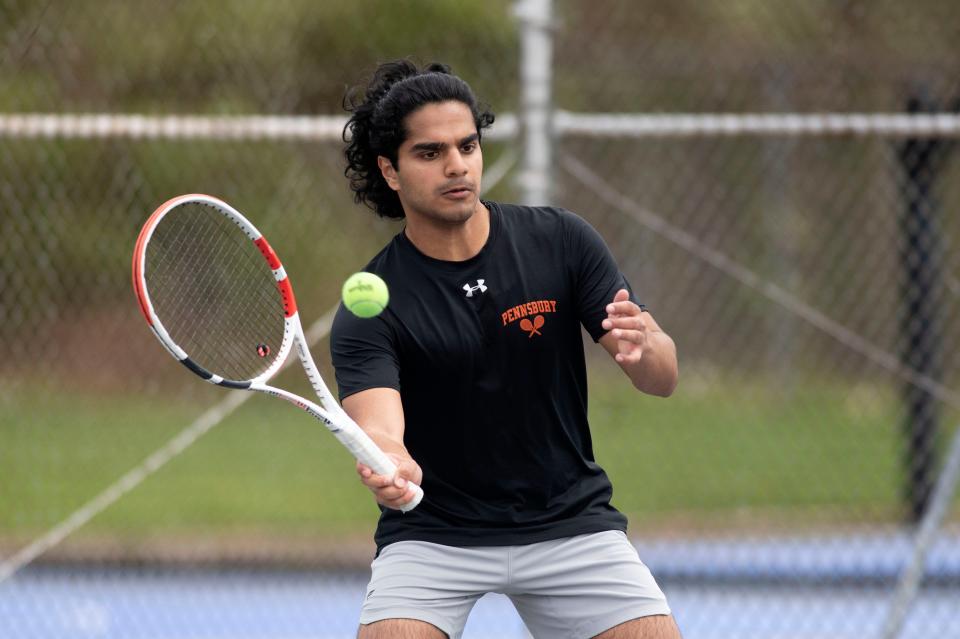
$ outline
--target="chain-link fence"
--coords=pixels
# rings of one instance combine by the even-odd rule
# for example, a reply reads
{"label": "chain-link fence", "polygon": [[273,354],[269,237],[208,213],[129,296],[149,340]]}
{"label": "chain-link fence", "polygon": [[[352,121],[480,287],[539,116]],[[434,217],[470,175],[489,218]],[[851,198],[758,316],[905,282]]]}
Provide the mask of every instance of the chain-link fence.
{"label": "chain-link fence", "polygon": [[[0,343],[0,561],[16,558],[18,573],[0,586],[0,634],[7,636],[352,636],[376,512],[338,444],[297,412],[256,397],[242,405],[182,373],[145,330],[129,288],[129,263],[136,233],[150,211],[175,193],[210,192],[238,206],[271,238],[295,283],[305,324],[316,318],[317,358],[326,361],[325,314],[337,301],[340,283],[399,229],[352,204],[346,187],[338,131],[343,91],[389,57],[448,61],[503,118],[484,148],[491,199],[519,200],[525,105],[520,42],[525,29],[546,30],[552,43],[552,107],[578,114],[691,114],[683,126],[620,120],[616,134],[554,122],[549,180],[553,201],[586,217],[605,237],[635,289],[679,346],[682,383],[669,401],[636,396],[606,357],[591,346],[591,414],[597,458],[615,482],[614,503],[631,517],[630,534],[664,587],[686,637],[877,636],[911,546],[912,524],[926,512],[948,438],[960,417],[960,281],[956,119],[925,127],[876,117],[860,127],[843,116],[956,111],[960,105],[960,63],[952,51],[960,30],[960,8],[937,2],[622,2],[557,0],[543,23],[522,2],[462,3],[166,2],[46,3],[0,0]],[[960,635],[960,540],[955,506],[931,547],[924,582],[905,627],[906,636]],[[519,622],[495,600],[476,611],[467,636],[523,636]],[[703,114],[779,114],[775,121],[709,120]]]}

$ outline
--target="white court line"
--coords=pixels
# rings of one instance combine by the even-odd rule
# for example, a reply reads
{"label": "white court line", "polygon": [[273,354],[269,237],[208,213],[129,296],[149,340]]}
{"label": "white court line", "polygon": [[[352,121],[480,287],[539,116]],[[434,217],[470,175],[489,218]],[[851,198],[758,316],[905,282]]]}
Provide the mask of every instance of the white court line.
{"label": "white court line", "polygon": [[[239,390],[230,392],[224,399],[206,411],[179,433],[119,479],[43,535],[9,557],[0,562],[0,584],[11,578],[17,572],[66,538],[117,501],[219,424],[228,416],[257,393]],[[306,332],[307,341],[312,347],[329,333],[339,303],[313,323]],[[299,359],[290,356],[279,370],[283,370]]]}

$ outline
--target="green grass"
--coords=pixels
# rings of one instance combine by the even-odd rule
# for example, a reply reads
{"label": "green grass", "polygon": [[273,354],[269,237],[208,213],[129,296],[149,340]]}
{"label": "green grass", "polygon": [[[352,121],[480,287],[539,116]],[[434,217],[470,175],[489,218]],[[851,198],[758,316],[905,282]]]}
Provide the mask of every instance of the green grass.
{"label": "green grass", "polygon": [[714,522],[750,514],[757,518],[776,520],[791,512],[793,521],[814,518],[858,520],[892,516],[897,509],[901,477],[897,410],[893,400],[877,390],[861,401],[850,388],[811,386],[782,395],[759,383],[717,384],[698,392],[682,387],[668,400],[632,395],[625,385],[613,380],[608,384],[593,384],[591,418],[596,427],[596,455],[614,481],[614,504],[641,522],[654,523],[659,518]]}
{"label": "green grass", "polygon": [[[759,382],[699,383],[696,377],[668,400],[637,395],[620,376],[605,371],[594,375],[591,387],[591,418],[594,425],[596,457],[614,481],[614,504],[629,514],[634,526],[680,525],[705,528],[738,521],[858,523],[894,519],[899,511],[900,456],[896,399],[880,389],[806,385],[789,393],[775,393]],[[87,525],[81,534],[120,537],[205,534],[334,535],[371,531],[377,512],[368,493],[355,479],[352,459],[324,429],[299,411],[267,397],[255,396],[225,421]],[[25,391],[5,396],[0,422],[0,537],[29,537],[49,528],[107,487],[194,420],[207,405],[223,397],[217,388],[210,394],[170,402],[155,395],[94,397]]]}
{"label": "green grass", "polygon": [[[375,522],[376,510],[366,491],[353,480],[353,464],[348,454],[317,423],[295,409],[265,396],[252,396],[250,401],[89,524],[88,532],[126,535],[197,530],[337,531]],[[5,534],[29,534],[57,522],[122,476],[195,420],[207,402],[111,398],[51,397],[45,404],[21,396],[8,403],[0,436],[4,444],[0,452],[0,463],[5,477],[0,492],[0,530]],[[221,393],[210,396],[215,400],[224,397]]]}

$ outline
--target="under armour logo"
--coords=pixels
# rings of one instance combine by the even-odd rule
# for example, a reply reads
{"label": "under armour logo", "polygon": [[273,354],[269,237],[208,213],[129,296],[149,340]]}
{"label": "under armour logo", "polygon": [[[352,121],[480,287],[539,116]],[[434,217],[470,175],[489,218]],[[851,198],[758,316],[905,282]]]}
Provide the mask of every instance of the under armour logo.
{"label": "under armour logo", "polygon": [[466,293],[466,297],[472,298],[475,291],[479,291],[480,293],[484,293],[488,288],[484,285],[485,279],[477,279],[477,286],[471,286],[468,284],[464,284],[462,288]]}

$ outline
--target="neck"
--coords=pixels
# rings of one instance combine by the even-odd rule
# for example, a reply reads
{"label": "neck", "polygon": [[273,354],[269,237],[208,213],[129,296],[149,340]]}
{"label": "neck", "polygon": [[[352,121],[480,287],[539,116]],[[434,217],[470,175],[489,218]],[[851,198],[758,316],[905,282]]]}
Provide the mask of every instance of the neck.
{"label": "neck", "polygon": [[490,211],[478,200],[476,212],[467,220],[461,223],[447,223],[408,215],[405,230],[406,236],[420,252],[432,258],[447,261],[465,261],[477,255],[486,243],[490,229]]}

